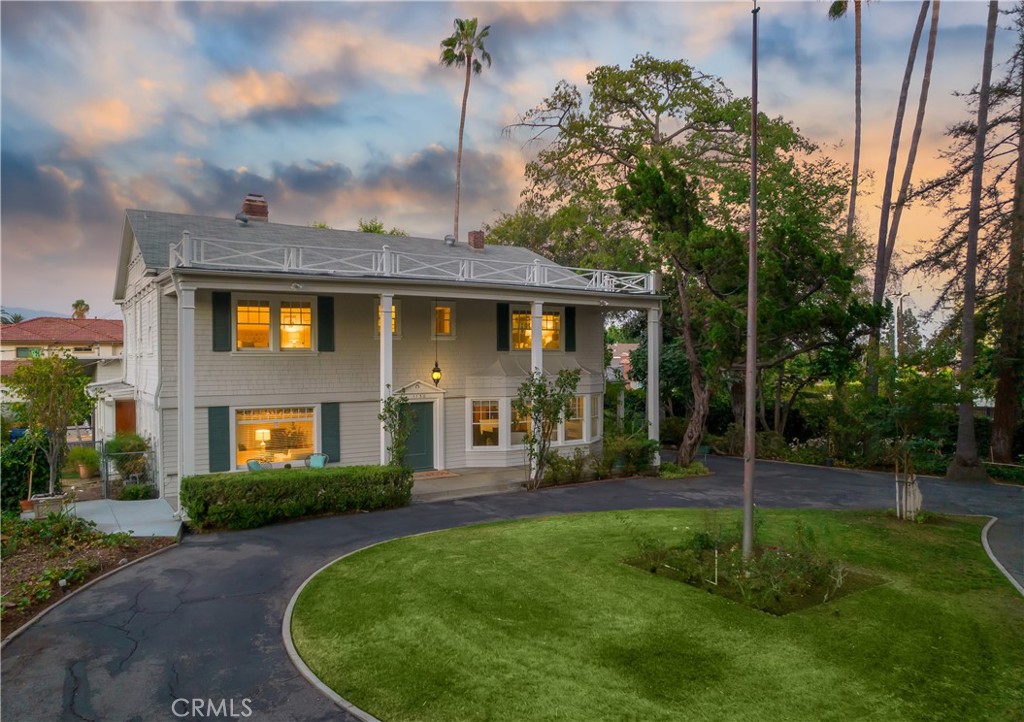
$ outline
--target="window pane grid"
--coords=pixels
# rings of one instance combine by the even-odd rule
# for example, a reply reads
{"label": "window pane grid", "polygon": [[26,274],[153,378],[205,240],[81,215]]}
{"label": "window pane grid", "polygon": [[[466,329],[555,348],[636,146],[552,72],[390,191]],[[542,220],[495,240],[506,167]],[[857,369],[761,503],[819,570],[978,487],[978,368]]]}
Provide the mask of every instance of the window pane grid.
{"label": "window pane grid", "polygon": [[270,301],[240,300],[237,307],[237,348],[270,348]]}
{"label": "window pane grid", "polygon": [[[511,320],[512,348],[516,350],[529,350],[532,346],[532,315],[530,311],[524,310],[513,310]],[[561,348],[561,311],[549,311],[542,314],[541,323],[542,349],[547,350],[557,350]]]}
{"label": "window pane grid", "polygon": [[289,348],[312,349],[312,307],[310,302],[285,301],[281,303],[280,315],[281,319],[281,348]]}
{"label": "window pane grid", "polygon": [[472,428],[473,446],[498,446],[499,437],[499,402],[495,400],[486,400],[484,401],[473,401],[472,414]]}
{"label": "window pane grid", "polygon": [[436,305],[434,312],[434,334],[437,336],[452,336],[451,323],[452,310],[450,306],[444,305]]}

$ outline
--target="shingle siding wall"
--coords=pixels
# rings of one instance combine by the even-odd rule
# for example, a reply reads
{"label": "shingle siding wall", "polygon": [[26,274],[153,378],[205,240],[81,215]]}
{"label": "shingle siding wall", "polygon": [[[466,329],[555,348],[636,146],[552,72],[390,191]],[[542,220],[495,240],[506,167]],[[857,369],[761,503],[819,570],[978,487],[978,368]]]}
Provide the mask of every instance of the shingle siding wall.
{"label": "shingle siding wall", "polygon": [[[376,296],[338,295],[334,297],[335,352],[213,352],[212,292],[205,290],[196,293],[196,424],[195,429],[196,471],[203,474],[209,467],[206,408],[210,406],[249,407],[305,405],[340,402],[341,464],[371,464],[379,462],[379,340],[376,336]],[[430,338],[433,308],[432,299],[397,296],[401,329],[393,342],[394,388],[401,388],[419,380],[429,384],[435,353],[443,372],[445,443],[445,466],[450,467],[523,464],[523,451],[487,452],[466,450],[466,376],[481,376],[499,360],[516,361],[525,369],[529,364],[529,352],[497,352],[496,301],[456,301],[455,306],[455,339],[435,341]],[[175,297],[160,295],[159,300],[160,359],[163,378],[159,394],[164,408],[162,449],[167,473],[176,473],[176,429],[168,425],[176,418],[177,306]],[[549,372],[574,362],[594,372],[580,393],[600,392],[603,388],[603,322],[598,308],[576,307],[576,353],[545,352]],[[514,395],[517,382],[506,382],[504,396]]]}
{"label": "shingle siding wall", "polygon": [[346,465],[365,464],[377,464],[380,460],[380,428],[377,416],[379,412],[379,402],[343,403],[340,408],[341,452],[341,463]]}

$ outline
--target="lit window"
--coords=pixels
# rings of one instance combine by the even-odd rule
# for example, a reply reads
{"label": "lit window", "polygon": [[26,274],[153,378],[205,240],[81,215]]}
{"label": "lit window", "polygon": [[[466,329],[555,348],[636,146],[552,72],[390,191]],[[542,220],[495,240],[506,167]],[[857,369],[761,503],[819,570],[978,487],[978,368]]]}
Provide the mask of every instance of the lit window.
{"label": "lit window", "polygon": [[[530,350],[532,346],[532,315],[529,309],[513,309],[511,320],[512,350]],[[541,329],[542,337],[542,349],[547,350],[559,350],[561,346],[561,310],[545,310],[542,315]]]}
{"label": "lit window", "polygon": [[314,409],[310,407],[290,408],[262,408],[238,410],[235,416],[236,464],[237,468],[244,468],[247,461],[256,460],[274,463],[288,463],[301,462],[314,451]]}
{"label": "lit window", "polygon": [[281,349],[312,349],[312,306],[310,301],[282,301],[280,314],[281,332]]}
{"label": "lit window", "polygon": [[269,349],[271,345],[270,301],[264,300],[239,300],[237,306],[237,331],[236,336],[238,349]]}
{"label": "lit window", "polygon": [[596,439],[601,438],[603,431],[603,412],[602,393],[591,394],[590,407],[591,424],[590,429],[591,439]]}
{"label": "lit window", "polygon": [[[391,324],[393,336],[399,336],[401,327],[400,322],[400,301],[392,301],[392,320]],[[376,336],[380,336],[383,312],[382,305],[377,301]]]}
{"label": "lit window", "polygon": [[497,446],[499,442],[499,402],[495,400],[473,401],[472,420],[472,446]]}
{"label": "lit window", "polygon": [[434,317],[432,331],[432,338],[453,338],[455,334],[455,309],[454,304],[447,302],[434,304]]}
{"label": "lit window", "polygon": [[518,413],[513,406],[512,410],[510,427],[511,435],[511,444],[514,446],[522,446],[525,442],[525,436],[530,432],[531,420],[529,413]]}
{"label": "lit window", "polygon": [[584,417],[584,398],[581,396],[576,396],[568,403],[568,411],[564,425],[564,441],[581,441],[584,437],[583,433]]}

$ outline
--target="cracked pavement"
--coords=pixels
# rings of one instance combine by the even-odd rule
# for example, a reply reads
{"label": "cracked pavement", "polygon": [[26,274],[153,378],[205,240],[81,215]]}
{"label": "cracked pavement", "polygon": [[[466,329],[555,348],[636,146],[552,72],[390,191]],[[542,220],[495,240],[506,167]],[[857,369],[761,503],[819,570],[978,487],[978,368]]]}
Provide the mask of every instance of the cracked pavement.
{"label": "cracked pavement", "polygon": [[[240,719],[246,698],[252,711],[248,720],[281,722],[355,719],[329,702],[299,675],[286,654],[281,638],[282,617],[291,595],[312,572],[345,553],[386,539],[469,524],[536,515],[636,508],[739,506],[742,492],[742,462],[736,459],[710,458],[714,476],[690,480],[635,479],[421,504],[392,511],[323,518],[247,531],[186,536],[178,546],[121,571],[71,598],[4,648],[2,656],[2,720],[16,722],[51,720],[119,720]],[[763,507],[845,509],[894,507],[895,492],[891,474],[818,468],[758,461],[755,488],[756,503]],[[1003,565],[1024,584],[1024,488],[989,484],[964,484],[921,478],[925,509],[938,512],[1000,516],[988,538]],[[174,699],[234,700],[234,708],[221,715],[177,715],[171,710]]]}

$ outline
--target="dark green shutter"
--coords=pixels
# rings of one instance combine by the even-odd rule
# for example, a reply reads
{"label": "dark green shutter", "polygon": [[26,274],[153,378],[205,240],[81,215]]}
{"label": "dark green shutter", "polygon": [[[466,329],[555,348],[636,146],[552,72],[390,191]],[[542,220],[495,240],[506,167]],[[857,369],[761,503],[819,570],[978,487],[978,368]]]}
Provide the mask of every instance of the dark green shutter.
{"label": "dark green shutter", "polygon": [[497,351],[510,351],[510,319],[509,304],[505,303],[497,303],[497,310],[496,326],[497,330]]}
{"label": "dark green shutter", "polygon": [[321,438],[320,451],[328,456],[330,462],[339,462],[341,457],[340,448],[340,403],[321,403]]}
{"label": "dark green shutter", "polygon": [[212,292],[212,299],[213,321],[212,325],[213,337],[213,352],[226,352],[231,351],[231,294],[227,292]]}
{"label": "dark green shutter", "polygon": [[209,472],[229,471],[231,466],[230,430],[229,423],[229,407],[208,407],[208,436]]}
{"label": "dark green shutter", "polygon": [[565,352],[576,352],[576,307],[567,306],[564,310],[565,312]]}
{"label": "dark green shutter", "polygon": [[317,301],[318,329],[318,350],[321,351],[331,352],[335,351],[334,316],[334,298],[331,296],[318,296]]}

